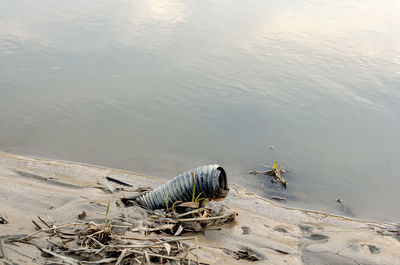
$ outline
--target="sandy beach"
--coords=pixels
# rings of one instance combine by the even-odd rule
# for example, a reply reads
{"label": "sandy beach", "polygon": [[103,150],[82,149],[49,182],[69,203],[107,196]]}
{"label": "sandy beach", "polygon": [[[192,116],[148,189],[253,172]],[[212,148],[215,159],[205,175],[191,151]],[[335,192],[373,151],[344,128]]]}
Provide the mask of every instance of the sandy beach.
{"label": "sandy beach", "polygon": [[[400,225],[388,223],[359,220],[319,212],[283,207],[249,192],[243,187],[230,183],[230,191],[226,200],[214,204],[223,204],[225,208],[238,214],[233,222],[220,227],[189,235],[197,237],[199,248],[199,261],[208,264],[371,264],[400,264]],[[104,219],[104,213],[110,200],[109,218],[131,217],[135,215],[128,207],[117,207],[120,197],[130,196],[130,191],[116,191],[112,193],[107,192],[102,181],[102,177],[109,176],[130,184],[135,188],[146,187],[156,187],[167,180],[126,171],[76,163],[32,158],[0,153],[0,215],[7,222],[0,225],[0,238],[2,249],[0,264],[46,264],[48,257],[44,257],[37,247],[22,243],[9,244],[3,241],[10,237],[35,233],[35,226],[30,222],[40,216],[59,224],[78,221],[78,216],[84,209],[87,214],[86,220],[98,221]],[[241,250],[250,250],[258,259],[254,261],[243,259],[234,254]],[[36,243],[44,248],[49,248],[49,242],[39,238]],[[62,264],[62,260],[57,261]]]}

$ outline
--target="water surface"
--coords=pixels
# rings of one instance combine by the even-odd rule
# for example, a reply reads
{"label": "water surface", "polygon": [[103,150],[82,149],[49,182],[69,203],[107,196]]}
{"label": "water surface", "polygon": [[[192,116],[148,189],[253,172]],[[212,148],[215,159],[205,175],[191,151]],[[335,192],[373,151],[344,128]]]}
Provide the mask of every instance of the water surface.
{"label": "water surface", "polygon": [[[104,165],[168,178],[202,164],[219,163],[225,167],[232,181],[266,197],[277,195],[288,199],[288,205],[339,213],[343,211],[335,199],[340,198],[351,207],[357,217],[399,222],[400,145],[400,2],[395,0],[279,1],[244,0],[232,1],[155,1],[59,1],[0,0],[0,151]],[[268,178],[247,174],[254,169],[261,170],[276,160],[287,169],[288,189],[282,190],[271,184]]]}

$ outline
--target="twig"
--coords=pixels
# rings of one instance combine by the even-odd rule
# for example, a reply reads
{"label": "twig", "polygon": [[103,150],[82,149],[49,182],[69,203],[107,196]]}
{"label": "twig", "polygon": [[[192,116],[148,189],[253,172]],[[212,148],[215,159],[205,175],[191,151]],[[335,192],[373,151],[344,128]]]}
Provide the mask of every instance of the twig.
{"label": "twig", "polygon": [[81,225],[88,224],[86,223],[70,223],[72,224],[67,224],[56,227],[46,229],[42,229],[33,233],[22,238],[17,241],[24,241],[42,232],[52,231],[50,230],[52,230],[61,228],[70,226]]}
{"label": "twig", "polygon": [[47,253],[53,256],[63,260],[65,262],[72,265],[79,265],[79,261],[76,260],[72,258],[66,257],[62,255],[56,253],[46,249],[41,248],[42,251]]}
{"label": "twig", "polygon": [[180,265],[183,265],[186,258],[187,257],[190,250],[188,249],[187,249],[184,256],[181,258]]}
{"label": "twig", "polygon": [[118,258],[118,259],[115,265],[119,265],[122,261],[126,254],[127,250],[126,249],[122,250],[122,251],[119,257]]}
{"label": "twig", "polygon": [[50,225],[39,216],[38,215],[38,219],[49,228],[52,228]]}
{"label": "twig", "polygon": [[41,226],[38,224],[33,220],[31,220],[34,225],[40,230],[42,230]]}
{"label": "twig", "polygon": [[95,243],[104,248],[105,246],[105,245],[98,241],[98,240],[91,236],[88,236],[86,237],[94,241]]}
{"label": "twig", "polygon": [[[33,261],[35,260],[34,258],[23,253],[18,251],[19,250],[17,250],[6,245],[4,245],[4,247],[13,251],[19,254],[20,255],[30,259]],[[6,258],[5,256],[2,258]]]}
{"label": "twig", "polygon": [[198,265],[200,264],[199,261],[199,249],[197,237],[195,237],[196,245],[196,260]]}
{"label": "twig", "polygon": [[96,255],[102,251],[106,246],[103,246],[101,249],[97,250],[94,254]]}
{"label": "twig", "polygon": [[117,258],[107,258],[97,261],[81,261],[81,263],[88,264],[95,264],[110,263],[114,261],[117,261]]}
{"label": "twig", "polygon": [[184,222],[200,221],[213,220],[223,219],[225,218],[232,217],[236,216],[236,213],[231,213],[221,216],[210,217],[200,218],[196,218],[180,219],[176,219],[177,221]]}
{"label": "twig", "polygon": [[150,264],[150,258],[148,253],[145,249],[143,252],[143,256],[141,264],[146,264],[145,262],[146,260],[147,264]]}
{"label": "twig", "polygon": [[50,221],[53,226],[54,224],[54,222],[48,214],[47,216]]}
{"label": "twig", "polygon": [[[170,256],[162,255],[150,252],[147,252],[148,255],[151,256],[162,258],[178,261],[182,260],[180,259],[182,258],[178,258]],[[131,253],[139,254],[144,255],[144,252],[140,251],[130,250]]]}
{"label": "twig", "polygon": [[114,228],[130,228],[133,226],[131,225],[114,225],[110,222],[108,223],[113,225],[111,226]]}
{"label": "twig", "polygon": [[196,240],[197,242],[197,237],[178,237],[180,238],[176,237],[178,238],[166,240],[154,243],[155,244],[148,246],[151,247],[157,245],[162,245],[160,244],[167,243],[176,242],[188,240]]}
{"label": "twig", "polygon": [[[148,248],[154,248],[154,247],[159,245],[160,248],[164,248],[164,246],[162,246],[162,244],[167,243],[178,242],[188,240],[195,240],[197,245],[198,245],[196,237],[189,237],[185,238],[179,238],[168,240],[158,242],[152,243],[154,244],[138,245],[107,245],[103,247],[114,248],[123,248],[130,249],[133,251],[132,249],[137,248],[143,248],[141,249]],[[141,240],[146,240],[144,239],[138,239]]]}
{"label": "twig", "polygon": [[133,185],[127,183],[111,177],[108,176],[104,177],[108,180],[124,186],[133,187]]}
{"label": "twig", "polygon": [[113,248],[124,248],[128,249],[139,248],[147,248],[154,247],[154,245],[107,245],[104,247]]}
{"label": "twig", "polygon": [[103,230],[102,229],[100,224],[97,224],[92,221],[87,224],[91,225],[89,224],[96,226],[99,230]]}
{"label": "twig", "polygon": [[180,218],[184,216],[199,212],[203,210],[204,208],[205,207],[197,209],[191,211],[180,214],[176,216],[176,218]]}
{"label": "twig", "polygon": [[96,248],[90,249],[92,248],[79,247],[81,248],[72,249],[74,248],[67,248],[69,249],[65,251],[62,253],[76,252],[80,252],[91,253],[95,252],[95,254],[103,249],[104,248],[98,249],[94,249]]}
{"label": "twig", "polygon": [[2,241],[0,239],[0,258],[6,258],[5,255],[2,245]]}

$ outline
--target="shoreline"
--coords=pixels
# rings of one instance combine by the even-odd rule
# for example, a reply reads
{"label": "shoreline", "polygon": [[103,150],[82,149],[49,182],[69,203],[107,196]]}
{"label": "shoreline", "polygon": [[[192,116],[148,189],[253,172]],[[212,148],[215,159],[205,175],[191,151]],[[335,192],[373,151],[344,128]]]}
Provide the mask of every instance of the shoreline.
{"label": "shoreline", "polygon": [[[145,177],[150,179],[157,180],[160,184],[168,181],[167,179],[154,176],[147,175],[142,173],[138,173],[134,171],[108,167],[104,166],[87,163],[77,162],[65,160],[52,159],[39,157],[14,154],[0,151],[0,157],[7,157],[15,159],[20,159],[23,161],[29,160],[37,162],[44,162],[44,161],[61,163],[63,164],[84,166],[98,169],[103,170],[110,170],[114,172],[118,172],[124,174],[133,174],[137,176]],[[253,192],[248,192],[247,189],[235,183],[230,183],[229,186],[234,186],[238,187],[242,189],[246,189],[248,195],[253,196],[258,199],[263,200],[277,207],[284,208],[290,210],[298,210],[304,212],[308,212],[318,214],[328,215],[333,217],[340,218],[351,221],[356,221],[360,222],[381,224],[396,225],[396,222],[373,220],[375,219],[365,219],[336,214],[321,210],[314,210],[310,209],[291,206],[286,206],[283,204],[276,203],[276,202],[267,198],[260,196]]]}
{"label": "shoreline", "polygon": [[[280,205],[254,194],[235,184],[230,184],[230,193],[222,204],[239,214],[233,224],[222,225],[221,230],[207,230],[202,234],[192,234],[198,238],[202,254],[200,260],[210,264],[328,264],[323,262],[329,261],[344,264],[400,264],[400,237],[397,239],[398,224],[385,222],[362,220],[312,210],[298,209]],[[66,221],[73,221],[82,210],[87,210],[89,217],[95,219],[99,217],[97,213],[104,211],[104,203],[112,196],[115,200],[125,192],[109,195],[99,188],[99,178],[108,175],[129,183],[136,187],[155,187],[167,180],[127,171],[80,163],[19,156],[0,152],[0,205],[6,205],[0,209],[0,215],[8,220],[9,224],[0,224],[0,238],[12,234],[30,233],[35,231],[31,222],[37,215],[50,216],[55,220]],[[220,249],[240,249],[244,247],[251,249],[263,258],[259,261],[252,261],[237,260]],[[4,250],[8,258],[18,263],[23,261],[23,257],[6,246]],[[38,251],[21,244],[19,249],[41,260]],[[119,211],[115,207],[110,209],[111,213]]]}

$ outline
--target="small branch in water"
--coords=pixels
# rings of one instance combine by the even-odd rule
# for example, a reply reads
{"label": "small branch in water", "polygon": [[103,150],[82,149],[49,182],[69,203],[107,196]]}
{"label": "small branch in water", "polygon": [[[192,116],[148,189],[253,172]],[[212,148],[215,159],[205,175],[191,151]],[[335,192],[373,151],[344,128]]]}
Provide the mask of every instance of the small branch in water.
{"label": "small branch in water", "polygon": [[284,188],[286,189],[287,187],[287,182],[282,176],[285,172],[285,170],[279,167],[281,166],[275,162],[274,162],[270,170],[264,172],[254,171],[249,172],[249,174],[255,175],[259,174],[263,174],[268,176],[272,176],[273,177],[271,180],[272,183],[277,183],[277,182],[281,183]]}

